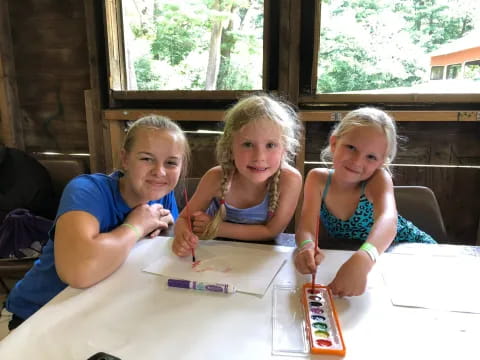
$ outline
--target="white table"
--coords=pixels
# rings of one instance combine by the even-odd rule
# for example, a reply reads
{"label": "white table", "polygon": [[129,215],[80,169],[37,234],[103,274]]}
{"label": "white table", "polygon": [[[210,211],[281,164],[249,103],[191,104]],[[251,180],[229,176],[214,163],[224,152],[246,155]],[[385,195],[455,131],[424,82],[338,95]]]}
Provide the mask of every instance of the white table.
{"label": "white table", "polygon": [[[272,355],[272,284],[263,298],[240,293],[228,295],[167,288],[165,278],[140,271],[170,249],[169,238],[158,237],[152,240],[145,240],[138,243],[123,266],[106,280],[87,290],[67,288],[13,332],[0,342],[0,360],[16,359],[75,359],[84,360],[96,352],[103,351],[125,359],[282,359],[287,358]],[[381,264],[377,264],[370,274],[367,292],[363,296],[335,300],[341,323],[347,351],[346,359],[473,359],[479,356],[477,343],[480,336],[480,315],[392,306],[381,272]],[[350,256],[351,252],[329,250],[325,262],[318,268],[317,283],[328,283],[333,277],[340,264]],[[274,279],[275,284],[300,285],[310,280],[310,276],[297,275],[290,259]],[[269,246],[270,250],[291,253],[292,248]],[[265,245],[233,243],[239,246],[260,247],[265,250]],[[336,357],[324,356],[329,360]]]}

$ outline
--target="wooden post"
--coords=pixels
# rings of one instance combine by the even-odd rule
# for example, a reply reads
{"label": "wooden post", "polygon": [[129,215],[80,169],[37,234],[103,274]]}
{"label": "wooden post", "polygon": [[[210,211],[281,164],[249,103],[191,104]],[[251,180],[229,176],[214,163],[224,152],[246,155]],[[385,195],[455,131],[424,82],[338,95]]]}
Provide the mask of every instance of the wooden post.
{"label": "wooden post", "polygon": [[1,137],[5,145],[11,147],[24,150],[25,148],[23,136],[23,127],[21,113],[19,104],[15,70],[14,55],[11,37],[11,32],[9,16],[8,1],[0,1],[0,105]]}
{"label": "wooden post", "polygon": [[90,168],[91,172],[107,172],[111,167],[112,161],[109,128],[109,123],[104,121],[102,110],[102,101],[101,94],[102,88],[101,84],[102,80],[99,74],[100,70],[101,47],[98,41],[98,34],[103,34],[103,28],[96,19],[101,6],[94,0],[84,1],[89,58],[90,76],[90,89],[85,91],[85,104],[87,128],[88,140],[90,156]]}

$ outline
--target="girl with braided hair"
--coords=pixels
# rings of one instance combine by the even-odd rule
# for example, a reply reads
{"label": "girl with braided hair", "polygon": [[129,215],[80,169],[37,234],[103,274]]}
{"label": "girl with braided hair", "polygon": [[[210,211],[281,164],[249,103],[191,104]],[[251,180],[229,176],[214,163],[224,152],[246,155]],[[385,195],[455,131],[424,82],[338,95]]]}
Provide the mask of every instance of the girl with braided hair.
{"label": "girl with braided hair", "polygon": [[226,113],[224,131],[217,144],[216,153],[219,165],[207,171],[201,180],[188,206],[192,222],[190,231],[187,211],[182,211],[175,225],[175,237],[172,250],[179,256],[186,256],[196,247],[199,239],[212,239],[217,237],[248,241],[271,240],[284,230],[293,216],[302,186],[302,176],[290,163],[295,156],[299,145],[299,139],[302,134],[302,127],[294,110],[287,104],[268,95],[252,95],[241,100]]}

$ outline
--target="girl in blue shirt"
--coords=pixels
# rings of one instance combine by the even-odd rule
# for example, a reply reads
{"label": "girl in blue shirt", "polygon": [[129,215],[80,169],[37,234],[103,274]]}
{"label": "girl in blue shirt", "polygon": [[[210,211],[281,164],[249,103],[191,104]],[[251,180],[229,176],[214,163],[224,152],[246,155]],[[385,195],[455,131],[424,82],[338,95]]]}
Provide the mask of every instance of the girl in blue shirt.
{"label": "girl in blue shirt", "polygon": [[72,180],[66,187],[62,196],[54,225],[50,232],[50,238],[43,250],[41,256],[24,278],[17,283],[7,299],[6,308],[14,314],[8,328],[14,328],[45,304],[68,285],[77,288],[87,288],[103,280],[120,267],[137,241],[146,236],[153,237],[157,235],[177,218],[178,211],[173,191],[181,174],[186,168],[189,155],[189,147],[185,135],[177,125],[167,118],[151,115],[137,120],[128,130],[121,153],[122,171],[117,171],[109,175],[101,174],[82,175]]}

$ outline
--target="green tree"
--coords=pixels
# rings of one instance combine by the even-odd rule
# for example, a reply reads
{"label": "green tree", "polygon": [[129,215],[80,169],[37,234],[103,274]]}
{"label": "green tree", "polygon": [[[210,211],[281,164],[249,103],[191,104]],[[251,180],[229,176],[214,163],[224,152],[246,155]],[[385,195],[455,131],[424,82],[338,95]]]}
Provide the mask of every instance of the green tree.
{"label": "green tree", "polygon": [[[261,76],[261,70],[258,66],[263,53],[263,0],[123,0],[124,4],[132,4],[126,12],[130,16],[132,32],[135,41],[150,44],[147,53],[139,53],[129,49],[132,56],[144,57],[143,61],[135,62],[143,67],[138,72],[144,74],[141,80],[137,79],[138,86],[149,87],[153,84],[162,82],[166,88],[189,89],[251,89]],[[156,74],[157,79],[141,86],[139,81],[146,81],[147,73]],[[151,59],[149,69],[146,68],[145,59]]]}
{"label": "green tree", "polygon": [[195,49],[200,37],[201,23],[198,18],[190,13],[184,13],[180,11],[180,6],[176,4],[165,4],[161,6],[156,2],[153,16],[156,27],[155,36],[151,46],[151,52],[154,60],[165,59],[172,65],[177,65],[184,60],[187,55]]}
{"label": "green tree", "polygon": [[337,92],[410,86],[423,80],[427,66],[422,64],[421,59],[428,59],[427,53],[452,40],[460,38],[475,27],[480,25],[480,1],[472,0],[322,0],[322,20],[317,87],[320,92]]}

